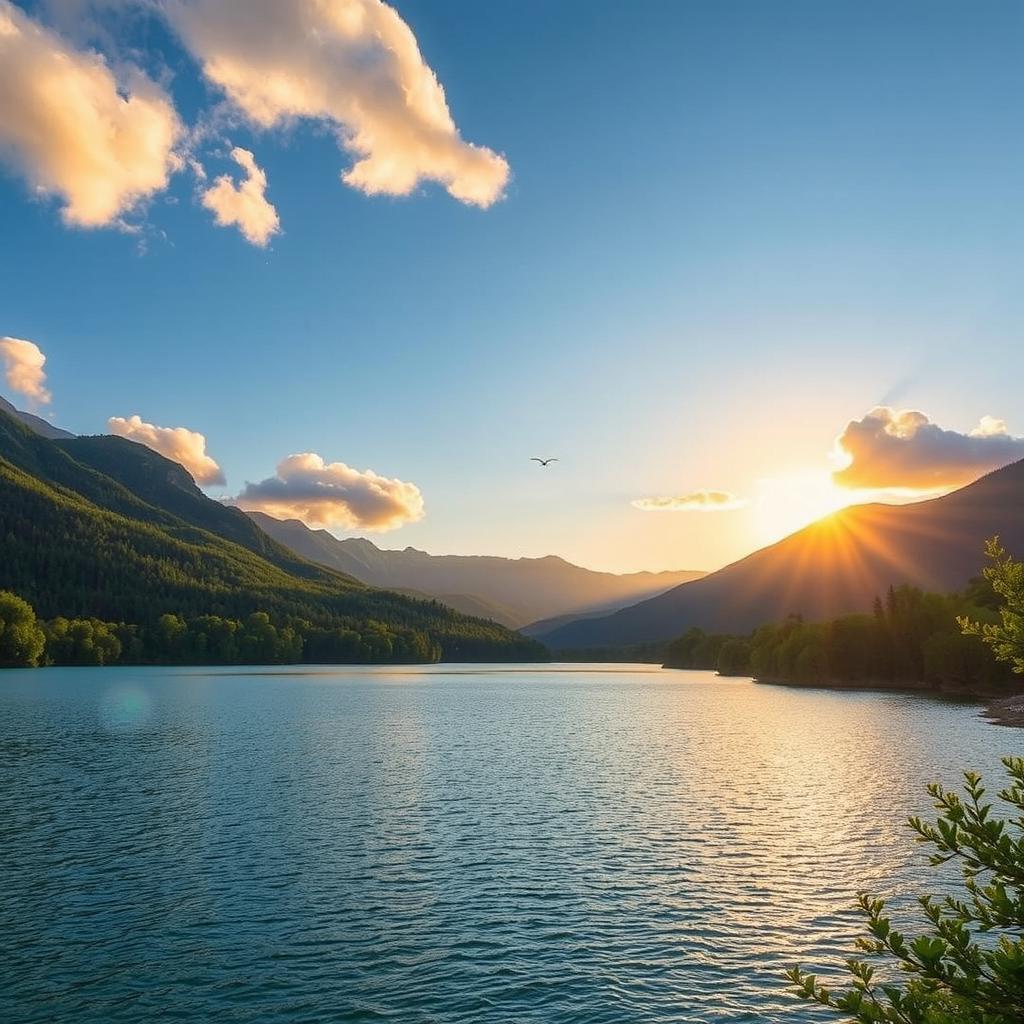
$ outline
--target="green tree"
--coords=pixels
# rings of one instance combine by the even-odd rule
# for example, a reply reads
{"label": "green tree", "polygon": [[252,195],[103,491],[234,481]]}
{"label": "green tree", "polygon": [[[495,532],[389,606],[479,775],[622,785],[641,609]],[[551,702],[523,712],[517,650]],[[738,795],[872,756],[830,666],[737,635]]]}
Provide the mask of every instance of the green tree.
{"label": "green tree", "polygon": [[883,901],[862,893],[858,900],[870,935],[858,942],[865,957],[847,962],[852,984],[835,992],[797,967],[788,973],[797,995],[843,1014],[845,1020],[861,1024],[1019,1024],[1024,1018],[1024,758],[1005,758],[1010,784],[998,794],[1007,814],[993,814],[993,806],[983,801],[985,790],[977,773],[965,773],[965,798],[936,784],[928,787],[939,815],[934,825],[913,817],[909,822],[919,841],[933,846],[932,865],[960,862],[966,894],[940,900],[926,896],[919,901],[929,927],[913,939],[894,928]]}
{"label": "green tree", "polygon": [[[1000,611],[992,605],[996,595],[988,580],[974,581],[963,594],[934,595],[909,586],[890,587],[884,598],[875,598],[872,614],[850,614],[822,623],[804,623],[800,617],[790,616],[784,622],[760,627],[747,640],[750,646],[749,671],[760,680],[776,682],[927,686],[950,692],[976,693],[1007,682],[1012,674],[980,636],[981,630],[1000,622]],[[964,619],[985,624],[971,626],[978,635],[962,636],[961,625]],[[683,649],[690,635],[686,634],[670,646],[670,651]]]}
{"label": "green tree", "polygon": [[164,661],[172,664],[180,661],[186,643],[187,633],[187,625],[181,617],[172,613],[163,613],[157,621],[155,632],[155,641],[156,649]]}
{"label": "green tree", "polygon": [[977,636],[963,634],[959,632],[944,632],[932,635],[924,644],[924,664],[925,678],[928,683],[968,691],[979,688],[989,688],[1004,681],[1007,670],[994,659],[990,650]]}
{"label": "green tree", "polygon": [[1011,665],[1015,673],[1024,674],[1024,563],[1012,559],[1003,548],[997,536],[986,543],[986,554],[991,564],[985,568],[983,575],[1001,602],[999,606],[999,621],[994,623],[979,622],[966,615],[958,620],[964,634],[977,636],[990,646],[997,659]]}
{"label": "green tree", "polygon": [[720,675],[727,676],[744,675],[749,672],[750,652],[750,642],[739,639],[731,639],[724,642],[718,654],[717,670]]}
{"label": "green tree", "polygon": [[0,590],[0,667],[33,667],[37,665],[45,647],[45,635],[36,620],[35,612],[29,603],[12,593]]}
{"label": "green tree", "polygon": [[46,653],[48,662],[58,665],[84,665],[101,666],[115,663],[120,660],[122,653],[122,644],[116,633],[118,626],[96,620],[68,620],[61,616],[43,625],[46,638]]}
{"label": "green tree", "polygon": [[723,648],[730,640],[738,639],[725,634],[708,634],[694,626],[680,637],[670,643],[666,650],[664,662],[666,667],[690,669],[715,670],[719,668],[719,660]]}

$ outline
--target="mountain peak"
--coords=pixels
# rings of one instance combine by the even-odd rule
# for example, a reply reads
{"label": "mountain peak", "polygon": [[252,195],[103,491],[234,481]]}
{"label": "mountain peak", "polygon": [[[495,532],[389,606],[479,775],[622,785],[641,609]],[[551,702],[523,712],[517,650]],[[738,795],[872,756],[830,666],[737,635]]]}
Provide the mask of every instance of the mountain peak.
{"label": "mountain peak", "polygon": [[[334,538],[337,543],[343,544],[352,551],[373,552],[378,552],[382,550],[377,545],[367,538],[363,537],[353,537],[341,539]],[[320,533],[325,533],[332,537],[334,535],[325,530],[315,532]]]}
{"label": "mountain peak", "polygon": [[908,584],[928,591],[949,592],[960,590],[983,568],[985,540],[997,534],[1011,554],[1024,554],[1024,460],[1007,465],[945,496],[903,505],[867,504],[848,507],[699,580],[692,581],[607,616],[569,623],[541,636],[553,648],[619,645],[669,640],[693,625],[710,631],[742,633],[797,613],[813,621],[870,610],[874,598],[893,585]]}
{"label": "mountain peak", "polygon": [[619,575],[588,570],[555,555],[526,558],[467,555],[434,555],[411,546],[400,550],[380,548],[366,538],[356,537],[340,540],[325,532],[311,530],[297,522],[286,523],[263,516],[253,517],[270,536],[305,558],[346,573],[373,586],[430,596],[457,608],[518,628],[553,616],[609,610],[657,594],[683,581],[702,574],[692,572]]}

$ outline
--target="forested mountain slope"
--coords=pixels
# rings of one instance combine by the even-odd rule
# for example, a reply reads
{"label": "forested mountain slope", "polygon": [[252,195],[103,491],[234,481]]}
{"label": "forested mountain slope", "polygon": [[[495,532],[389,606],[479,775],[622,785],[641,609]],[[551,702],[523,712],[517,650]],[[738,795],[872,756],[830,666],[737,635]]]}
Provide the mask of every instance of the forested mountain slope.
{"label": "forested mountain slope", "polygon": [[540,646],[498,625],[462,616],[434,602],[421,601],[369,587],[342,574],[306,561],[272,541],[243,514],[205,497],[182,467],[142,446],[113,436],[48,440],[0,410],[0,587],[27,599],[42,618],[65,616],[148,624],[167,612],[185,617],[211,615],[241,618],[262,610],[279,619],[298,618],[320,626],[357,628],[376,621],[396,630],[420,630],[439,644],[444,658],[509,660],[542,656]]}

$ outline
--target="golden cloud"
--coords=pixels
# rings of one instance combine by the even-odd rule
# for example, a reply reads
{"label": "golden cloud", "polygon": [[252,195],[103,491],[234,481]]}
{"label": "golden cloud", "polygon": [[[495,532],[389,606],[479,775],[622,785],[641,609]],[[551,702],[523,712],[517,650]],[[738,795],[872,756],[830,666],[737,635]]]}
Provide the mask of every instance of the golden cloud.
{"label": "golden cloud", "polygon": [[167,186],[170,173],[181,165],[174,148],[183,130],[171,102],[162,89],[136,69],[117,80],[101,55],[78,50],[51,30],[34,21],[8,0],[0,0],[0,150],[38,193],[59,196],[65,204],[61,213],[66,223],[86,228],[115,224],[144,199]]}
{"label": "golden cloud", "polygon": [[0,355],[5,365],[5,376],[7,385],[10,389],[43,404],[51,402],[51,396],[45,385],[46,377],[44,369],[46,357],[36,344],[28,340],[5,336],[0,339]]}
{"label": "golden cloud", "polygon": [[341,179],[367,194],[408,195],[422,179],[440,182],[455,199],[485,208],[502,197],[510,173],[503,156],[462,139],[449,110],[443,88],[421,54],[413,32],[394,9],[379,0],[164,0],[163,10],[207,76],[254,125],[266,129],[304,118],[332,125],[341,146],[357,158]]}
{"label": "golden cloud", "polygon": [[280,462],[275,475],[258,483],[248,483],[232,503],[245,510],[260,511],[277,518],[295,518],[312,527],[330,527],[385,532],[421,519],[424,513],[423,496],[415,484],[382,476],[371,470],[358,471],[341,462],[326,463],[317,453],[294,454]]}
{"label": "golden cloud", "polygon": [[745,507],[748,502],[726,491],[702,489],[685,495],[643,498],[632,501],[633,507],[646,511],[666,511],[670,512],[691,511],[711,512],[718,511],[731,511]]}
{"label": "golden cloud", "polygon": [[127,418],[113,417],[108,420],[108,428],[111,433],[144,445],[184,467],[197,483],[207,485],[223,485],[226,481],[223,473],[217,462],[206,453],[206,439],[203,434],[181,427],[161,427],[143,421],[140,416],[134,415]]}
{"label": "golden cloud", "polygon": [[265,247],[272,236],[280,230],[279,218],[276,209],[266,198],[267,177],[264,171],[256,164],[253,153],[237,146],[231,152],[232,159],[245,171],[245,178],[237,185],[228,174],[219,176],[211,187],[205,190],[201,196],[202,205],[213,212],[216,223],[222,226],[236,225],[247,240],[256,246]]}
{"label": "golden cloud", "polygon": [[940,427],[922,412],[914,410],[897,411],[883,405],[874,409],[860,419],[850,421],[836,442],[837,457],[845,464],[833,473],[834,482],[843,487],[861,489],[898,489],[932,491],[952,488],[966,484],[986,473],[1024,457],[1024,438],[1010,436],[1004,421],[986,415],[974,430],[966,434]]}

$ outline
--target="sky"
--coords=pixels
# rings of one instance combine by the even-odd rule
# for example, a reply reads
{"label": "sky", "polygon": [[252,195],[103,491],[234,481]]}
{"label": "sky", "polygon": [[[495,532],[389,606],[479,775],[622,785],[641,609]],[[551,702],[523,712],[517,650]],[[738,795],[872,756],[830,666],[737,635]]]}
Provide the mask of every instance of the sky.
{"label": "sky", "polygon": [[64,0],[0,3],[0,372],[1,394],[77,433],[119,432],[181,459],[211,495],[394,547],[518,557],[556,554],[598,570],[714,569],[849,501],[937,494],[1024,454],[1022,243],[1024,239],[1024,8],[1017,2],[613,2],[470,3],[466,0]]}

